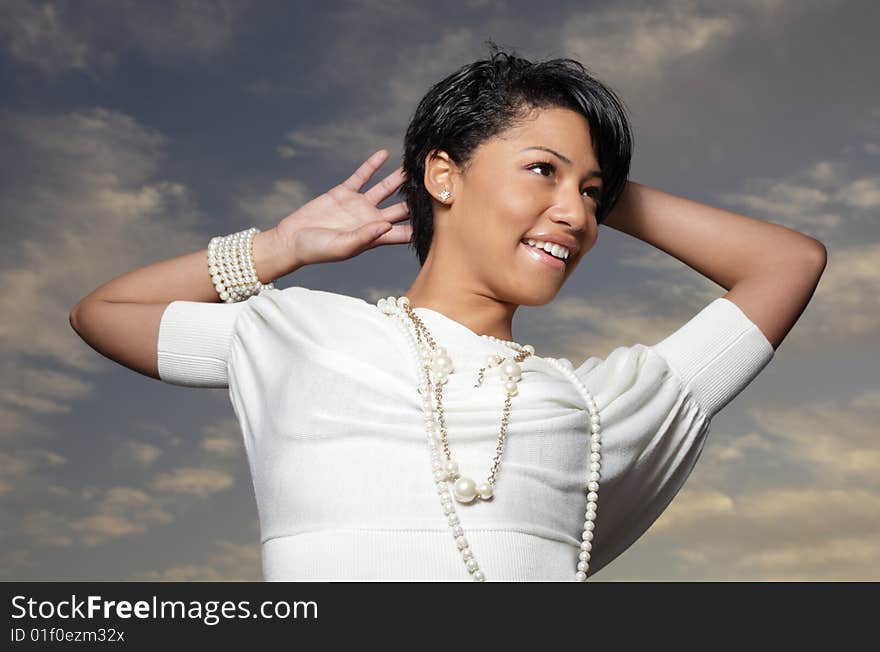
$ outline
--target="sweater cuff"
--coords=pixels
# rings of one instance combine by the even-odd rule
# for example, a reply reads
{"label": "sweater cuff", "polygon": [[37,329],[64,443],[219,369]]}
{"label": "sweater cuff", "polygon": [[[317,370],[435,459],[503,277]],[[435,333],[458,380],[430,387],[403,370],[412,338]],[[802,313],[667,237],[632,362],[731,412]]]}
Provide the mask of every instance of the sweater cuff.
{"label": "sweater cuff", "polygon": [[763,333],[736,304],[721,296],[713,301],[679,329],[651,348],[665,360],[680,379],[686,391],[690,392],[710,418],[716,414],[743,390],[774,357],[775,351]]}
{"label": "sweater cuff", "polygon": [[178,300],[169,303],[161,318],[157,343],[158,371],[161,380],[172,384],[197,387],[218,388],[227,387],[227,362],[235,321],[248,302],[228,303],[215,303]]}

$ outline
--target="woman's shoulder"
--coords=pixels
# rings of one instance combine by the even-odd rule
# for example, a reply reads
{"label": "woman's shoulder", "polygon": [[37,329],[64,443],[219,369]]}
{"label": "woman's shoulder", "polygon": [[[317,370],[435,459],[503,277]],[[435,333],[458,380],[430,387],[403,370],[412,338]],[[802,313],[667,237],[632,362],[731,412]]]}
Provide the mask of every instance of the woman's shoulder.
{"label": "woman's shoulder", "polygon": [[355,340],[360,342],[388,326],[380,321],[383,315],[376,305],[356,296],[330,291],[297,286],[265,290],[250,300],[254,302],[252,314],[263,327],[279,330],[289,335],[295,334],[314,343],[335,343],[344,340]]}
{"label": "woman's shoulder", "polygon": [[283,302],[292,306],[302,305],[307,306],[319,306],[329,309],[336,309],[354,311],[359,311],[365,314],[369,313],[371,308],[375,308],[374,304],[369,303],[362,298],[342,293],[293,285],[282,289],[276,288],[265,291],[259,295],[278,302]]}

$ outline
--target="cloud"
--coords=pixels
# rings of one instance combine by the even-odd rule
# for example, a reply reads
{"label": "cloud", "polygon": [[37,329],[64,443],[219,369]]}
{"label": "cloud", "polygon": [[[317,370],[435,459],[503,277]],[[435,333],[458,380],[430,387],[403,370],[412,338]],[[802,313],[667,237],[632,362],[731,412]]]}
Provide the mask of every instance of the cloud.
{"label": "cloud", "polygon": [[161,473],[153,480],[152,485],[154,489],[179,494],[187,494],[204,498],[212,494],[228,489],[235,484],[234,476],[224,471],[205,468],[182,468],[169,472]]}
{"label": "cloud", "polygon": [[793,406],[761,406],[752,408],[750,412],[755,420],[777,444],[789,459],[802,467],[818,481],[833,487],[855,483],[880,491],[880,449],[877,438],[877,423],[880,418],[880,405],[875,401],[878,391],[870,389],[866,393],[853,396],[846,402],[830,400],[813,401],[806,404]]}
{"label": "cloud", "polygon": [[37,509],[24,515],[21,520],[20,532],[26,536],[33,542],[41,546],[68,547],[74,544],[74,539],[69,520],[64,516],[45,509]]}
{"label": "cloud", "polygon": [[139,441],[131,439],[126,439],[117,446],[112,456],[112,462],[115,467],[127,467],[148,468],[152,466],[162,454],[162,449],[149,443]]}
{"label": "cloud", "polygon": [[[70,403],[88,397],[94,390],[93,384],[69,371],[98,372],[106,363],[69,328],[68,315],[75,303],[99,285],[136,267],[204,247],[206,237],[196,232],[207,220],[195,210],[184,185],[155,178],[160,170],[168,140],[124,114],[95,107],[61,114],[23,114],[6,111],[0,125],[3,139],[17,155],[2,160],[3,178],[0,205],[7,237],[0,244],[0,281],[8,287],[0,301],[0,329],[5,341],[0,357],[0,412],[6,413],[0,432],[6,438],[47,431],[39,426],[38,417],[68,412]],[[47,369],[49,363],[62,369]]]}
{"label": "cloud", "polygon": [[681,562],[680,569],[684,576],[695,571],[705,577],[708,569],[725,569],[721,576],[728,579],[768,580],[773,579],[880,579],[880,526],[876,518],[880,504],[880,495],[875,491],[792,486],[744,492],[740,495],[730,495],[710,488],[682,490],[651,528],[647,536],[655,549],[669,549],[669,554]]}
{"label": "cloud", "polygon": [[243,445],[240,427],[237,421],[233,419],[227,419],[220,423],[207,426],[204,430],[200,443],[200,448],[210,454],[225,457],[237,457],[243,454]]}
{"label": "cloud", "polygon": [[11,58],[49,78],[54,78],[67,73],[78,72],[97,78],[112,71],[120,62],[122,55],[128,52],[140,54],[154,61],[168,64],[187,58],[203,62],[228,48],[252,3],[239,0],[164,0],[160,2],[143,3],[136,0],[91,0],[86,11],[75,1],[55,0],[36,3],[25,0],[6,0],[0,7],[0,42]]}
{"label": "cloud", "polygon": [[13,453],[0,452],[0,496],[14,496],[19,500],[25,500],[29,497],[43,493],[45,476],[43,472],[54,468],[67,462],[66,458],[50,450],[37,448],[32,448],[17,451]]}
{"label": "cloud", "polygon": [[[21,409],[36,414],[51,414],[66,413],[70,411],[69,401],[80,400],[89,396],[92,391],[92,385],[74,376],[44,368],[40,369],[24,367],[18,371],[15,386],[0,386],[0,401],[14,409]],[[28,391],[21,391],[22,386]]]}
{"label": "cloud", "polygon": [[22,532],[38,545],[57,547],[69,547],[77,543],[88,546],[95,546],[110,540],[144,533],[151,526],[171,523],[175,518],[164,509],[158,500],[135,488],[118,486],[102,490],[95,495],[90,514],[71,518],[68,514],[59,514],[46,509],[39,509],[22,516]]}
{"label": "cloud", "polygon": [[[53,547],[68,547],[76,545],[96,546],[111,540],[145,534],[152,526],[169,524],[175,520],[174,510],[181,507],[181,494],[202,500],[235,484],[234,475],[223,470],[206,468],[182,468],[160,473],[153,478],[152,488],[161,493],[152,495],[143,489],[126,486],[105,487],[85,486],[78,493],[78,498],[87,506],[84,514],[74,515],[78,505],[69,501],[75,494],[65,487],[54,485],[45,491],[47,480],[43,468],[64,463],[64,459],[50,451],[35,450],[13,455],[0,453],[0,470],[3,480],[0,484],[0,494],[14,492],[17,499],[31,505],[30,511],[22,514],[17,534],[23,535],[32,544]],[[127,456],[130,463],[145,467],[151,467],[159,453],[157,447],[127,440],[113,459]],[[34,497],[46,493],[66,503],[62,510],[36,507]],[[213,443],[207,447],[216,454],[231,455],[224,446]],[[29,491],[24,488],[29,482],[34,486]]]}
{"label": "cloud", "polygon": [[731,496],[719,491],[707,490],[703,491],[682,491],[651,528],[652,532],[664,532],[676,530],[680,528],[697,525],[704,525],[709,519],[730,519],[735,517],[737,509],[734,500]]}
{"label": "cloud", "polygon": [[743,191],[722,194],[718,199],[735,207],[745,209],[749,214],[795,229],[832,245],[840,241],[841,230],[852,225],[853,221],[870,219],[880,204],[880,177],[864,175],[854,179],[848,163],[841,160],[820,160],[780,178],[752,178],[747,180]]}
{"label": "cloud", "polygon": [[273,182],[268,190],[261,188],[250,188],[243,191],[241,197],[237,202],[237,209],[243,220],[249,218],[252,223],[260,224],[263,228],[267,229],[275,226],[283,219],[309,201],[315,196],[302,181],[294,179],[278,179]]}
{"label": "cloud", "polygon": [[227,541],[213,542],[215,550],[208,555],[204,562],[170,566],[164,569],[137,572],[128,577],[125,581],[179,581],[183,582],[202,581],[262,581],[260,543],[239,544]]}
{"label": "cloud", "polygon": [[151,526],[173,522],[174,517],[162,507],[160,501],[138,489],[127,487],[114,487],[106,491],[95,506],[95,512],[85,517],[72,520],[69,527],[79,538],[82,543],[88,546],[98,545],[108,540],[143,533]]}
{"label": "cloud", "polygon": [[729,41],[748,25],[748,12],[742,6],[733,11],[718,13],[707,11],[698,3],[685,0],[653,5],[621,6],[612,5],[573,14],[565,21],[560,21],[560,39],[565,50],[574,53],[574,57],[589,62],[588,67],[602,77],[614,79],[621,83],[656,80],[664,70],[680,60],[700,55]]}
{"label": "cloud", "polygon": [[20,549],[7,550],[0,553],[0,577],[9,577],[15,580],[15,574],[23,570],[37,567],[39,564],[32,550],[20,548]]}
{"label": "cloud", "polygon": [[[323,86],[335,85],[337,97],[356,98],[358,110],[349,116],[334,114],[331,119],[319,120],[290,129],[276,149],[281,157],[288,158],[324,155],[343,170],[341,174],[348,176],[373,153],[383,148],[389,150],[389,161],[397,160],[402,152],[402,139],[407,120],[430,83],[437,81],[468,61],[468,52],[477,55],[482,51],[473,31],[465,26],[439,31],[433,41],[420,39],[416,45],[401,43],[398,49],[389,54],[386,44],[373,39],[374,30],[386,30],[391,15],[396,22],[402,19],[398,10],[377,4],[368,11],[349,8],[330,17],[333,33],[349,35],[334,42],[333,55],[318,62],[310,77]],[[378,79],[373,72],[378,61],[385,71]],[[355,33],[365,37],[356,39]]]}
{"label": "cloud", "polygon": [[[877,568],[880,561],[880,537],[874,536],[869,539],[850,537],[833,536],[817,542],[780,545],[768,550],[760,550],[742,557],[737,563],[740,567],[755,569],[765,569],[777,574],[792,571],[800,575],[811,569],[823,569],[825,574],[835,575],[834,570],[829,573],[826,569],[860,567],[866,569]],[[843,571],[838,576],[842,579],[868,579],[877,577],[877,572],[862,576]]]}
{"label": "cloud", "polygon": [[669,554],[681,577],[722,573],[721,578],[763,580],[880,579],[880,521],[875,517],[880,511],[880,460],[876,446],[877,390],[869,390],[845,400],[755,407],[748,410],[759,429],[740,435],[714,431],[691,478],[644,538],[656,555]]}

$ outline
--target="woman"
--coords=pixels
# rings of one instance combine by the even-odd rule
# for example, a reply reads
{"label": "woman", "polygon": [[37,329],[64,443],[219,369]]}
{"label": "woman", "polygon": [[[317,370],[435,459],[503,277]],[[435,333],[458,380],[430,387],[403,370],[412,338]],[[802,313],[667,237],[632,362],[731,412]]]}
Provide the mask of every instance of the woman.
{"label": "woman", "polygon": [[[403,167],[363,194],[359,192],[388,156],[380,149],[346,181],[289,215],[273,229],[214,238],[205,250],[135,270],[95,290],[71,313],[71,324],[94,349],[141,373],[178,385],[227,388],[244,438],[260,517],[264,577],[268,580],[477,580],[584,581],[631,545],[659,516],[683,484],[700,454],[712,418],[759,374],[805,307],[825,266],[825,249],[817,240],[783,227],[692,202],[627,180],[633,143],[620,100],[576,62],[566,59],[533,63],[496,49],[489,58],[465,66],[431,88],[419,105],[406,132]],[[579,364],[543,357],[533,347],[515,342],[510,327],[516,307],[549,304],[597,239],[600,223],[623,231],[668,253],[729,290],[660,342],[619,346],[604,359],[589,357]],[[358,298],[296,286],[276,290],[272,282],[308,265],[345,260],[373,247],[412,242],[422,269],[403,295],[370,303]],[[380,210],[375,207],[401,187],[406,200]]]}

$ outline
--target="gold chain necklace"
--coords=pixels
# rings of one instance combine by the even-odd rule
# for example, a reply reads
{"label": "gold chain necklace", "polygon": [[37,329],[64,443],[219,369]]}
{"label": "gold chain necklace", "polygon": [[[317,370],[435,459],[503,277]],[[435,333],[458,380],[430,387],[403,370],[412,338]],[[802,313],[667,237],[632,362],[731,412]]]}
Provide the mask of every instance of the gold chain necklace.
{"label": "gold chain necklace", "polygon": [[[506,396],[503,407],[501,426],[496,451],[487,480],[479,485],[471,478],[460,474],[458,462],[453,459],[450,451],[442,399],[443,385],[447,382],[449,374],[454,373],[453,363],[445,347],[438,347],[422,321],[406,301],[404,305],[405,314],[414,322],[417,338],[430,350],[430,356],[422,365],[429,389],[433,389],[441,435],[441,440],[446,460],[439,474],[447,481],[453,483],[453,495],[459,503],[469,504],[477,497],[483,500],[490,500],[494,494],[494,487],[499,469],[509,420],[511,397],[518,394],[517,383],[521,380],[522,374],[520,363],[536,351],[531,345],[522,346],[516,355],[506,359],[498,355],[489,356],[485,365],[480,368],[474,387],[481,387],[486,369],[500,365],[501,378]],[[520,346],[512,342],[505,342],[509,345]]]}

